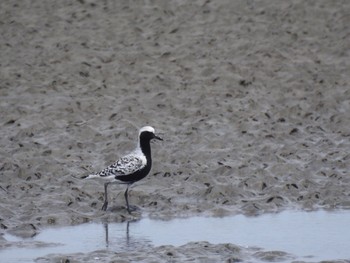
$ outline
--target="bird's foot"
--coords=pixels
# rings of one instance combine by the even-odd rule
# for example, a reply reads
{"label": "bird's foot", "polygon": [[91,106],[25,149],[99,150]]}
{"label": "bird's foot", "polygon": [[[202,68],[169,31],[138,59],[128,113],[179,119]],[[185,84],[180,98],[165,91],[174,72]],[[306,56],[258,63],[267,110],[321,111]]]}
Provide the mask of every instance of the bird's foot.
{"label": "bird's foot", "polygon": [[131,206],[126,207],[127,210],[130,215],[132,213],[130,212],[136,211],[141,209],[137,206],[129,205]]}
{"label": "bird's foot", "polygon": [[106,211],[108,206],[108,202],[106,201],[105,201],[101,209],[101,210]]}

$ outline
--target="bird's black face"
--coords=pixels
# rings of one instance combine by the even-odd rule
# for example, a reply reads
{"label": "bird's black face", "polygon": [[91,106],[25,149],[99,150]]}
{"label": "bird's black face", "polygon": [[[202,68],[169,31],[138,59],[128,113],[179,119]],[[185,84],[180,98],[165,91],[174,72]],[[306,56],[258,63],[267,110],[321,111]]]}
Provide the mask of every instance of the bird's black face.
{"label": "bird's black face", "polygon": [[145,141],[143,140],[148,141],[149,141],[153,139],[162,140],[163,140],[162,138],[156,135],[152,132],[148,131],[143,131],[140,135],[140,140]]}

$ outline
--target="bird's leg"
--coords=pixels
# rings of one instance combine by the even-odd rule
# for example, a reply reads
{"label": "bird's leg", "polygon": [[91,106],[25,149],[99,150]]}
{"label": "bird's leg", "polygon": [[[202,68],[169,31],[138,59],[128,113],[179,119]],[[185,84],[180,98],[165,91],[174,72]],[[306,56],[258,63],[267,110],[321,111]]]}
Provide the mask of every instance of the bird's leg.
{"label": "bird's leg", "polygon": [[105,198],[104,203],[102,207],[102,210],[105,211],[107,210],[108,202],[107,188],[109,184],[109,182],[108,182],[104,184],[105,194]]}
{"label": "bird's leg", "polygon": [[127,208],[128,213],[131,214],[131,211],[137,210],[139,208],[136,206],[129,205],[128,198],[128,192],[129,186],[132,184],[127,184],[127,188],[124,194]]}
{"label": "bird's leg", "polygon": [[128,191],[129,185],[128,183],[127,188],[124,194],[125,199],[127,207],[127,210],[129,214],[131,213],[130,210],[128,199]]}

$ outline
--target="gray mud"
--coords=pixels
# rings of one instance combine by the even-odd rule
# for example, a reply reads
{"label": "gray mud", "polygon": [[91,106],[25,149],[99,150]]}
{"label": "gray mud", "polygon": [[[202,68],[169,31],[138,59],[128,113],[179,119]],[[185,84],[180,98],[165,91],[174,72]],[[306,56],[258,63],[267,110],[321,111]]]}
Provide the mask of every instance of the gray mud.
{"label": "gray mud", "polygon": [[[148,216],[155,218],[170,218],[197,215],[223,216],[233,214],[254,215],[293,208],[309,210],[320,209],[348,209],[350,205],[350,154],[349,23],[350,1],[338,1],[181,1],[168,2],[160,1],[49,1],[41,2],[3,0],[0,5],[1,60],[0,87],[0,153],[1,199],[0,230],[28,237],[48,226],[77,224],[93,220],[120,221]],[[103,201],[103,185],[94,181],[85,182],[75,178],[103,168],[134,148],[138,129],[145,125],[151,125],[164,134],[165,142],[153,144],[154,166],[149,176],[134,186],[130,193],[130,202],[140,207],[140,211],[131,216],[118,207],[124,204],[122,187],[114,186],[111,203],[118,208],[106,213],[100,211]],[[175,250],[186,258],[185,246]],[[211,253],[209,249],[205,257],[210,258]],[[160,248],[154,248],[156,255]]]}

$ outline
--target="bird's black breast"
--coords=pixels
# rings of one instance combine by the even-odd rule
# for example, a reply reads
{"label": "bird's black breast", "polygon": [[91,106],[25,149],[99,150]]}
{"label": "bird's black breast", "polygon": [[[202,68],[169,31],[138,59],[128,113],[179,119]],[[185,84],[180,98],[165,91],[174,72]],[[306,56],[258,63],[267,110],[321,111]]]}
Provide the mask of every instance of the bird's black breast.
{"label": "bird's black breast", "polygon": [[127,175],[117,175],[115,178],[120,181],[127,183],[133,183],[138,181],[146,177],[150,171],[151,169],[151,160],[147,160],[147,165],[143,168],[132,173]]}

